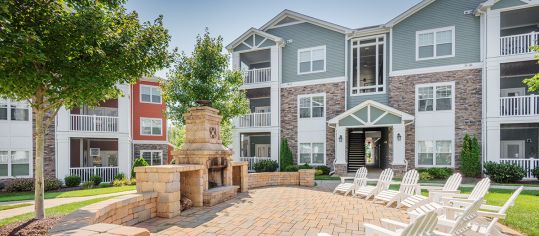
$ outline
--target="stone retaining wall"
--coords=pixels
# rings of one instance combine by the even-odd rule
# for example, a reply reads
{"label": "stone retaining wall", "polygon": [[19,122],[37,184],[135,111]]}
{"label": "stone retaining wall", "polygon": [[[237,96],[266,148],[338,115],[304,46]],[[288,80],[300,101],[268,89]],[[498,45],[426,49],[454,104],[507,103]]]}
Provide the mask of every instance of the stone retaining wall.
{"label": "stone retaining wall", "polygon": [[297,172],[272,172],[250,173],[248,176],[248,189],[269,186],[294,185],[303,186],[307,186],[311,187],[314,186],[314,177],[315,169],[304,169]]}

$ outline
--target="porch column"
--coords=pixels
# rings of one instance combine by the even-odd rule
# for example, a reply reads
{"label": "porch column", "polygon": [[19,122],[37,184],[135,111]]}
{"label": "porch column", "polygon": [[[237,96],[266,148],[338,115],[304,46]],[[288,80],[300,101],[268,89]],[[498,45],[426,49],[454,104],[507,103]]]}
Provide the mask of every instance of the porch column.
{"label": "porch column", "polygon": [[128,138],[119,138],[118,141],[118,163],[119,173],[126,173],[127,176],[131,176],[131,168],[132,164],[131,151],[131,147],[130,142]]}
{"label": "porch column", "polygon": [[272,46],[270,52],[271,50],[271,56],[270,60],[271,68],[270,96],[271,116],[271,127],[279,127],[279,120],[280,108],[279,103],[280,97],[279,86],[279,51],[277,46]]}
{"label": "porch column", "polygon": [[393,160],[392,165],[405,165],[405,128],[403,124],[396,124],[398,125],[393,125]]}
{"label": "porch column", "polygon": [[337,126],[336,128],[335,137],[335,152],[336,164],[347,164],[346,161],[346,128],[341,127]]}
{"label": "porch column", "polygon": [[487,122],[486,127],[486,134],[483,139],[485,140],[484,145],[486,145],[485,151],[487,152],[483,154],[483,160],[484,162],[488,161],[499,162],[501,157],[500,146],[501,148],[501,140],[500,142],[501,136],[500,123],[498,122]]}
{"label": "porch column", "polygon": [[[124,96],[118,97],[118,125],[117,123],[118,128],[118,132],[122,134],[129,134],[131,125],[130,122],[131,107],[130,104],[130,85],[127,85],[123,84],[119,86],[118,86],[122,91],[124,94]],[[128,172],[123,172],[126,173]]]}
{"label": "porch column", "polygon": [[70,139],[68,136],[58,135],[56,141],[57,148],[55,149],[57,150],[56,157],[56,162],[57,170],[56,177],[62,180],[67,176],[69,175],[70,167]]}
{"label": "porch column", "polygon": [[235,129],[233,129],[232,134],[232,147],[231,147],[233,151],[233,160],[238,161],[240,161],[241,150],[240,143],[240,132]]}
{"label": "porch column", "polygon": [[276,161],[279,162],[279,150],[280,143],[279,132],[278,128],[275,128],[271,130],[270,146],[271,150],[271,159]]}
{"label": "porch column", "polygon": [[487,44],[486,57],[489,58],[498,57],[500,53],[500,42],[499,44],[500,32],[501,16],[499,10],[488,10],[486,14],[486,40]]}

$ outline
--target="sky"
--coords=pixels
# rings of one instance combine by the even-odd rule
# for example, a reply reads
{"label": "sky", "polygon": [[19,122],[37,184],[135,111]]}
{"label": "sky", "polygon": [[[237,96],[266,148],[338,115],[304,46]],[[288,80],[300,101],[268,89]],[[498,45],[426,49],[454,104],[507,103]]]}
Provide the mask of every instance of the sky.
{"label": "sky", "polygon": [[[351,28],[357,28],[385,23],[419,2],[421,0],[268,0],[264,1],[248,0],[194,0],[190,1],[182,0],[129,0],[126,6],[127,10],[139,12],[140,21],[151,21],[160,15],[164,15],[164,25],[172,36],[170,44],[172,48],[177,48],[189,55],[193,50],[196,36],[203,33],[205,28],[208,28],[212,36],[222,35],[225,46],[251,27],[259,28],[268,21],[285,9],[292,10],[313,17]],[[155,75],[165,78],[167,70],[160,71]]]}

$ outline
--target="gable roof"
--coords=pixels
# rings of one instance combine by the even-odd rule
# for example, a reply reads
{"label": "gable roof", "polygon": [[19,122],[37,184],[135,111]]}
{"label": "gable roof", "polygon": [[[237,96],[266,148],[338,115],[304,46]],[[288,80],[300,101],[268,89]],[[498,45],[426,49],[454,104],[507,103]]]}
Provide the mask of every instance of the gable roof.
{"label": "gable roof", "polygon": [[286,17],[291,17],[296,19],[314,24],[328,29],[342,33],[346,33],[353,30],[352,29],[339,25],[329,22],[312,17],[296,12],[286,9],[280,13],[265,24],[259,30],[265,31],[273,26],[280,21]]}
{"label": "gable roof", "polygon": [[225,47],[227,48],[225,49],[232,50],[242,42],[246,39],[245,38],[249,37],[252,35],[257,34],[266,38],[270,39],[274,41],[278,44],[282,44],[284,41],[283,39],[279,37],[254,28],[251,28],[245,32]]}
{"label": "gable roof", "polygon": [[417,12],[430,4],[436,0],[422,0],[422,1],[415,5],[399,15],[388,22],[386,23],[386,27],[392,27],[397,24],[403,20],[416,13]]}
{"label": "gable roof", "polygon": [[329,124],[336,124],[341,120],[349,116],[353,116],[353,113],[355,113],[366,107],[370,107],[371,106],[379,109],[388,113],[388,114],[392,114],[396,116],[401,117],[402,121],[412,121],[414,120],[414,116],[398,110],[389,106],[383,104],[372,100],[367,100],[350,109],[335,117],[328,121]]}

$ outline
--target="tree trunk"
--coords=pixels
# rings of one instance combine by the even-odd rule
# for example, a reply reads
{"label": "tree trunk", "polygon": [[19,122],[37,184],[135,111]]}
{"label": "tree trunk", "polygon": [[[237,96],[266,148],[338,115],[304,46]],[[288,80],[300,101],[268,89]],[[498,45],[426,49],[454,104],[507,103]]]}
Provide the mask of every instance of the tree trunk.
{"label": "tree trunk", "polygon": [[35,183],[35,219],[42,219],[45,217],[44,206],[44,176],[43,172],[44,154],[44,136],[45,132],[44,127],[44,118],[45,112],[41,107],[35,109],[35,140],[36,138],[35,147],[35,171],[34,175]]}

